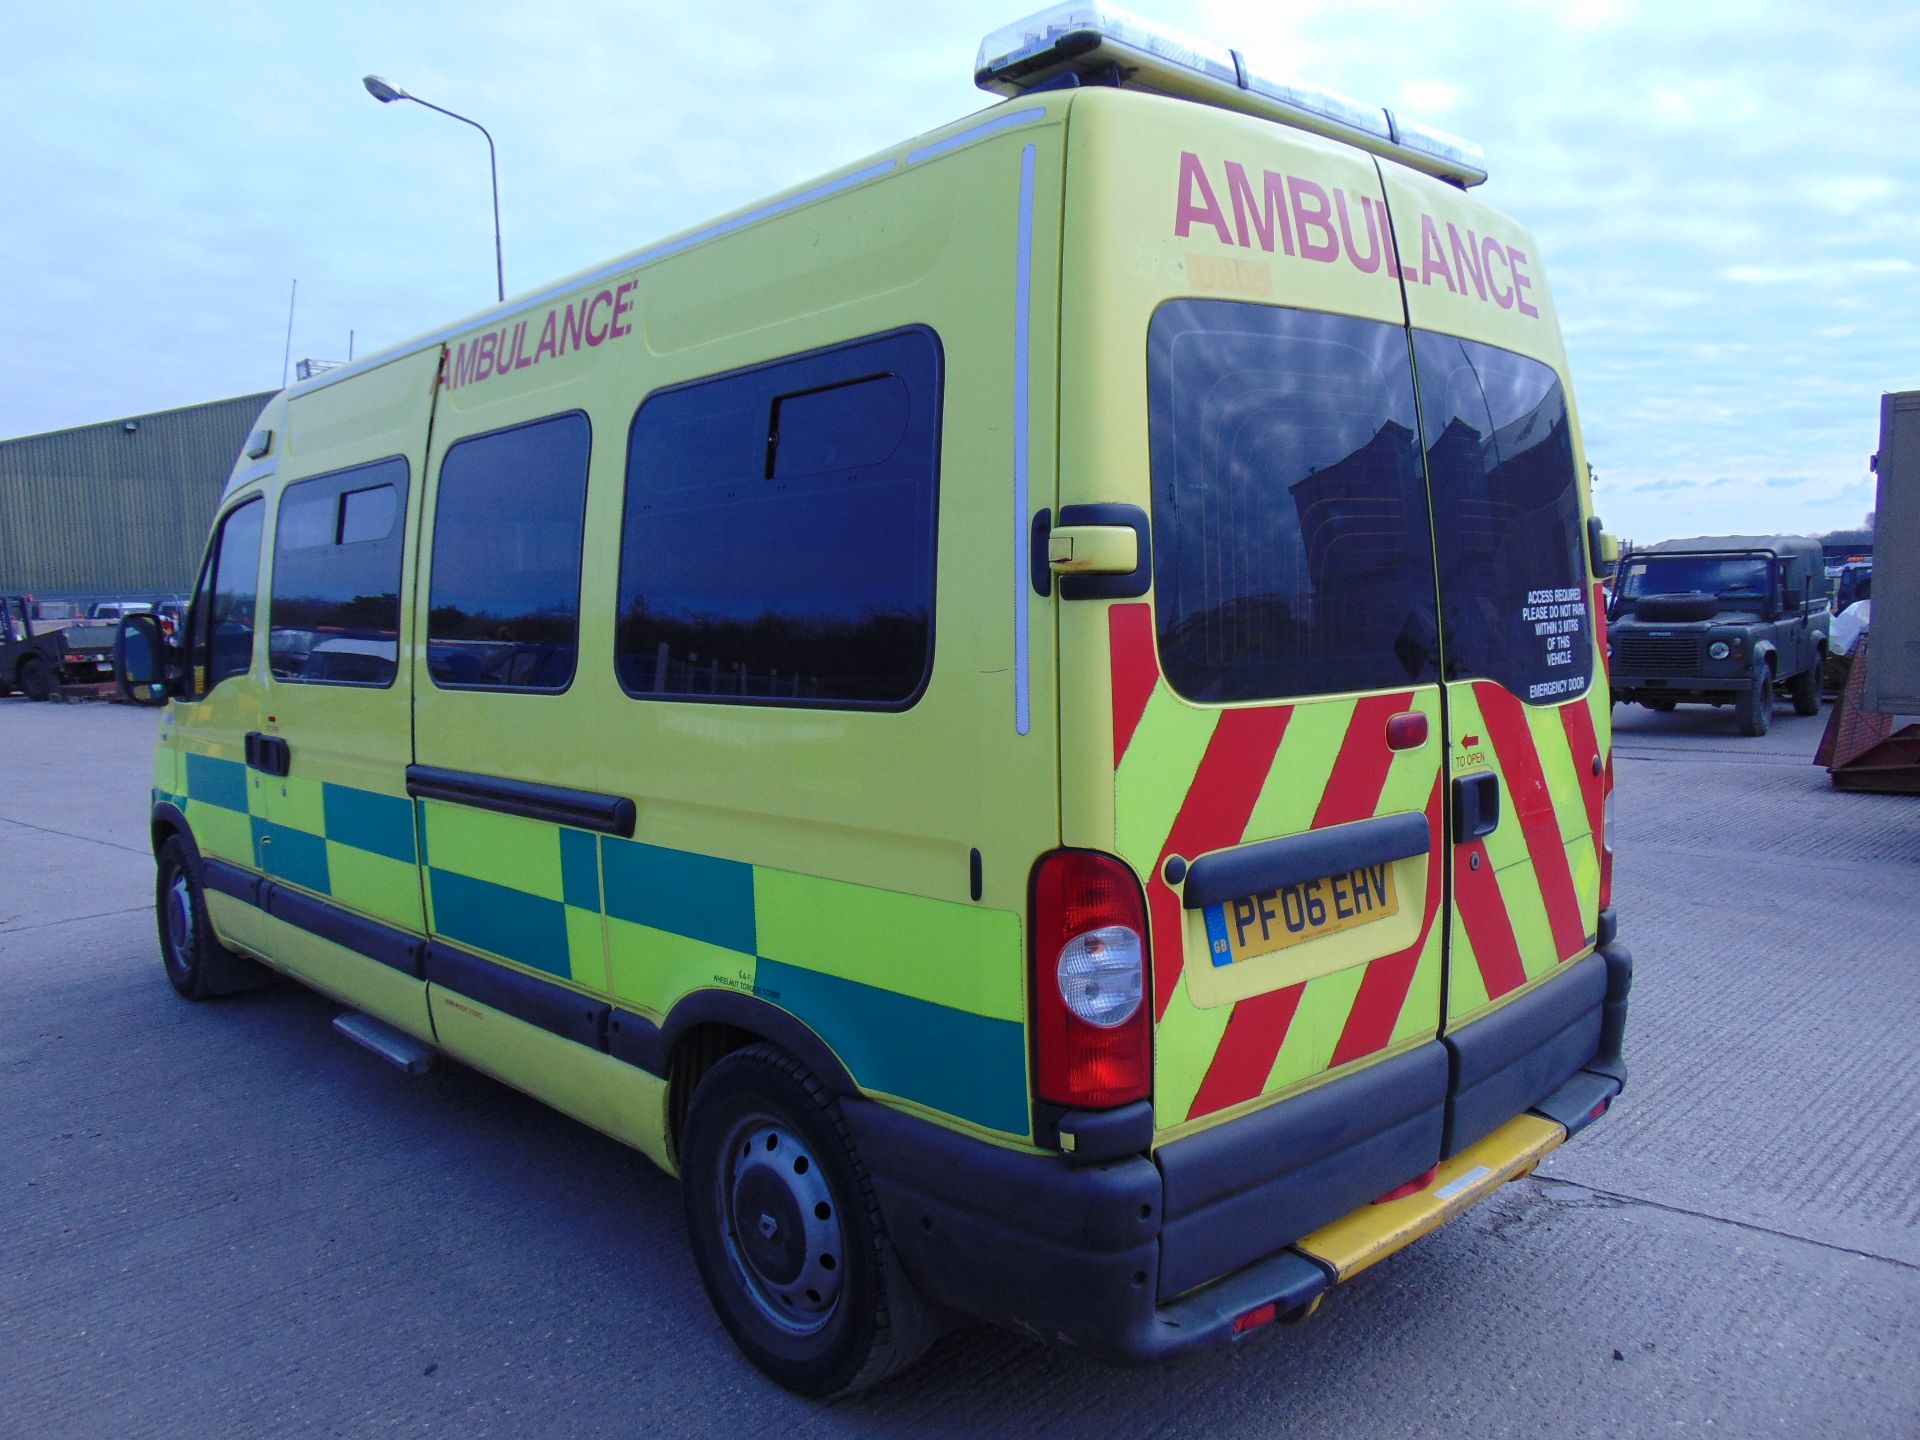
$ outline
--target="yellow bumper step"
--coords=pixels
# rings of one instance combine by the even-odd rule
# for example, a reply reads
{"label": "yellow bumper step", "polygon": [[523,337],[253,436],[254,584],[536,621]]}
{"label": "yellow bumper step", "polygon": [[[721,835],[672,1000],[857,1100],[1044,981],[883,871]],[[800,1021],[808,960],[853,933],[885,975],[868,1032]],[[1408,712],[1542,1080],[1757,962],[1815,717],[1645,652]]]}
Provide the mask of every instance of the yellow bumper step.
{"label": "yellow bumper step", "polygon": [[1433,1179],[1422,1190],[1394,1201],[1367,1205],[1294,1242],[1295,1248],[1331,1267],[1341,1283],[1461,1214],[1506,1182],[1531,1173],[1545,1155],[1564,1141],[1568,1132],[1559,1123],[1523,1113],[1465,1151],[1441,1163]]}

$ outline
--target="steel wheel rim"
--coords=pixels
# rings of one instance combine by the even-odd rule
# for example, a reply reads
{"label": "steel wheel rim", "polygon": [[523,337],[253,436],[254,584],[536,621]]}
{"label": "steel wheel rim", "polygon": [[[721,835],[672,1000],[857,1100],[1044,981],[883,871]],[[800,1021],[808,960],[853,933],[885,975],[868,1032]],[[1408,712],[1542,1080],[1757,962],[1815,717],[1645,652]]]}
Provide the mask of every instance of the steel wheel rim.
{"label": "steel wheel rim", "polygon": [[183,974],[188,967],[187,958],[192,952],[194,922],[191,892],[184,871],[176,871],[167,889],[164,916],[169,966]]}
{"label": "steel wheel rim", "polygon": [[752,1114],[736,1122],[726,1134],[716,1189],[722,1243],[735,1279],[762,1319],[791,1336],[809,1336],[825,1328],[837,1311],[843,1286],[845,1248],[838,1203],[811,1148],[791,1127],[767,1114]]}

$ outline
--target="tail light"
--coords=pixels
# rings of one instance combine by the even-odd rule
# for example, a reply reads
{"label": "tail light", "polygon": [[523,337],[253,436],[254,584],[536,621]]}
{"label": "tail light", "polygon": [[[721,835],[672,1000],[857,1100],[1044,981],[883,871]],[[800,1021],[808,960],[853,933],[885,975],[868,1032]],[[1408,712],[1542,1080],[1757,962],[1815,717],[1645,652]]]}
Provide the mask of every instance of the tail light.
{"label": "tail light", "polygon": [[1614,863],[1614,774],[1612,758],[1610,754],[1606,763],[1603,782],[1604,794],[1602,817],[1600,889],[1599,907],[1604,910],[1612,905],[1611,893]]}
{"label": "tail light", "polygon": [[1035,1092],[1042,1101],[1073,1108],[1108,1108],[1148,1097],[1151,1083],[1151,1036],[1147,992],[1147,925],[1139,883],[1129,868],[1110,855],[1080,851],[1058,851],[1043,857],[1035,869],[1032,887],[1030,941]]}

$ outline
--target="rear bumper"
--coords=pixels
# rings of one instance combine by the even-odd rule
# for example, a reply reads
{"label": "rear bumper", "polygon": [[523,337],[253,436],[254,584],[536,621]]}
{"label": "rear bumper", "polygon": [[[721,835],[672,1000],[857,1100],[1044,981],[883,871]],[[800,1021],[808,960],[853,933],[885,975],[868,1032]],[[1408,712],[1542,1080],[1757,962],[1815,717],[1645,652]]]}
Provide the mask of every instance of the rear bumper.
{"label": "rear bumper", "polygon": [[[1141,1363],[1238,1336],[1250,1312],[1286,1321],[1305,1317],[1329,1287],[1395,1251],[1536,1165],[1539,1157],[1603,1113],[1626,1080],[1620,1053],[1632,959],[1611,943],[1570,973],[1496,1014],[1497,1031],[1487,1022],[1269,1109],[1143,1154],[1074,1169],[1059,1155],[1007,1150],[871,1102],[848,1100],[843,1107],[906,1273],[928,1297],[966,1314],[1118,1363]],[[1418,1192],[1382,1205],[1372,1201],[1437,1163],[1440,1169]]]}

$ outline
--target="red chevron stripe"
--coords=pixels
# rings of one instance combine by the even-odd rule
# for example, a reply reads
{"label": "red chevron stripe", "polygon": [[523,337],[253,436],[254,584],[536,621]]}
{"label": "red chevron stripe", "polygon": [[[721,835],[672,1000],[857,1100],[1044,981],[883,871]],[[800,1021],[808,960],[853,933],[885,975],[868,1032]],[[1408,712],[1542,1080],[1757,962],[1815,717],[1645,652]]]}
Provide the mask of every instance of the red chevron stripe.
{"label": "red chevron stripe", "polygon": [[1149,604],[1112,605],[1109,610],[1110,654],[1113,724],[1113,763],[1117,770],[1159,679]]}
{"label": "red chevron stripe", "polygon": [[1545,904],[1553,936],[1556,960],[1568,958],[1583,949],[1587,932],[1580,908],[1556,814],[1522,702],[1497,683],[1480,681],[1473,688],[1495,751]]}
{"label": "red chevron stripe", "polygon": [[[1298,997],[1280,1010],[1272,1001],[1291,992],[1285,989],[1238,1003],[1202,1082],[1189,1118],[1234,1105],[1259,1095],[1285,1040]],[[1412,692],[1365,698],[1355,708],[1313,822],[1315,828],[1370,817],[1376,812],[1393,756],[1386,743],[1386,720],[1411,704]],[[1437,773],[1427,815],[1433,835],[1426,911],[1419,940],[1406,950],[1370,962],[1339,1046],[1356,1045],[1351,1058],[1384,1047],[1387,1039],[1372,1040],[1384,1020],[1386,1037],[1396,1023],[1438,909],[1441,887],[1438,840],[1441,794]]]}
{"label": "red chevron stripe", "polygon": [[1374,816],[1394,755],[1387,745],[1386,724],[1390,717],[1407,709],[1413,700],[1413,692],[1363,697],[1356,705],[1311,825],[1315,829]]}
{"label": "red chevron stripe", "polygon": [[1442,777],[1437,773],[1426,813],[1431,837],[1428,866],[1426,903],[1421,931],[1414,942],[1402,950],[1370,962],[1329,1063],[1331,1069],[1385,1048],[1390,1042],[1438,915],[1443,884],[1442,857],[1446,848],[1443,830]]}
{"label": "red chevron stripe", "polygon": [[1304,982],[1235,1003],[1226,1028],[1188,1114],[1190,1120],[1259,1096],[1298,1008],[1305,986]]}
{"label": "red chevron stripe", "polygon": [[1604,860],[1603,837],[1604,775],[1594,773],[1594,760],[1599,754],[1599,743],[1589,702],[1585,698],[1561,707],[1560,715],[1567,737],[1570,753],[1581,787],[1597,858]]}
{"label": "red chevron stripe", "polygon": [[1526,975],[1516,938],[1483,839],[1455,848],[1454,905],[1465,927],[1489,998],[1494,1000],[1525,984]]}
{"label": "red chevron stripe", "polygon": [[1174,853],[1189,859],[1240,843],[1293,709],[1289,705],[1223,711],[1149,880],[1148,890],[1154,933],[1155,1018],[1163,1018],[1182,970],[1184,923],[1180,899],[1164,880],[1165,860]]}

